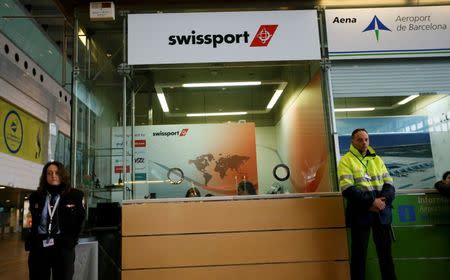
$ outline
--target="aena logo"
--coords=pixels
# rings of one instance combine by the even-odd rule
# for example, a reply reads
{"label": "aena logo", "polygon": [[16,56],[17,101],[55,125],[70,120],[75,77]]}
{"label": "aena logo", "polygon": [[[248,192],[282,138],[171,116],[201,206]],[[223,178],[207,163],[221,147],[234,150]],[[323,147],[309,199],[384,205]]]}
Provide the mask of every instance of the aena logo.
{"label": "aena logo", "polygon": [[[247,31],[240,33],[218,34],[198,34],[196,30],[192,30],[190,35],[169,35],[168,40],[168,45],[212,45],[213,48],[216,48],[223,44],[248,44],[249,42],[250,33]],[[255,35],[251,42],[250,47],[266,47],[270,42],[278,26],[279,25],[261,25]]]}
{"label": "aena logo", "polygon": [[374,31],[376,37],[377,43],[379,40],[379,35],[380,30],[388,31],[392,32],[389,28],[384,25],[379,18],[375,15],[370,23],[362,32],[370,31]]}

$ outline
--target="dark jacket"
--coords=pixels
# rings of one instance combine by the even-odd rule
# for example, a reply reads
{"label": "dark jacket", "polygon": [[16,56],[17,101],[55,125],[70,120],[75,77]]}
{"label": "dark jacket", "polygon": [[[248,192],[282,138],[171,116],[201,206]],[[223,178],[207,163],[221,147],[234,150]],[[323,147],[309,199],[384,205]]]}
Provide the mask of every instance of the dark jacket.
{"label": "dark jacket", "polygon": [[446,184],[442,181],[437,181],[434,186],[440,193],[448,198],[450,198],[450,185]]}
{"label": "dark jacket", "polygon": [[[392,185],[384,184],[381,191],[373,190],[375,191],[362,191],[354,186],[350,187],[343,191],[343,196],[347,199],[346,216],[346,221],[348,226],[356,225],[365,226],[372,225],[377,219],[382,224],[390,224],[392,221],[392,203],[395,197],[395,189]],[[374,200],[380,197],[386,197],[386,207],[378,213],[369,211],[370,206],[371,207]]]}
{"label": "dark jacket", "polygon": [[[83,192],[76,189],[71,188],[67,191],[63,192],[60,196],[60,200],[54,217],[55,221],[59,228],[60,233],[54,236],[56,246],[60,246],[66,248],[72,248],[77,244],[78,239],[85,216],[85,210],[82,203],[83,196]],[[29,207],[32,217],[32,222],[31,233],[26,243],[26,249],[31,250],[37,246],[42,248],[42,241],[45,236],[38,233],[38,229],[41,219],[43,208],[47,206],[45,205],[47,193],[36,191],[29,196],[30,209]]]}

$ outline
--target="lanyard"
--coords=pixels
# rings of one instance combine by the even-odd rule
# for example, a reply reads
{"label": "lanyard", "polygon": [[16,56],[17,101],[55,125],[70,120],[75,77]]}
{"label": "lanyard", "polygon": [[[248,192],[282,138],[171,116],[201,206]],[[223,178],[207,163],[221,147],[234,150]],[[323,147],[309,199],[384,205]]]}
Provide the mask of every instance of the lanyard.
{"label": "lanyard", "polygon": [[53,209],[51,209],[50,203],[51,197],[50,193],[48,196],[47,203],[48,214],[50,218],[50,221],[48,227],[48,234],[52,233],[51,232],[52,227],[52,223],[53,217],[56,211],[60,198],[59,194],[53,207]]}
{"label": "lanyard", "polygon": [[366,171],[366,174],[369,175],[368,170],[368,166],[367,168],[368,163],[368,161],[366,166],[363,161],[356,155],[352,152],[351,152],[353,156],[357,158],[359,162],[363,165]]}

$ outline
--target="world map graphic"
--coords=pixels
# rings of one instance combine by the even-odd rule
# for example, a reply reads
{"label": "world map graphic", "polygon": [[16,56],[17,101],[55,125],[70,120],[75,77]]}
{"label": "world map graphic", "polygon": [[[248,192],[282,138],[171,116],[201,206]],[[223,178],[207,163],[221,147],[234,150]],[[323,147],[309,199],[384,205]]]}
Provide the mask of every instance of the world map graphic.
{"label": "world map graphic", "polygon": [[209,181],[214,177],[214,172],[212,175],[211,166],[215,164],[213,171],[219,175],[222,180],[226,176],[229,170],[233,171],[240,172],[240,168],[251,158],[247,156],[237,155],[225,155],[219,154],[217,159],[211,152],[207,154],[203,154],[195,158],[188,161],[189,164],[193,164],[199,172],[203,175],[204,181],[204,185],[207,186]]}

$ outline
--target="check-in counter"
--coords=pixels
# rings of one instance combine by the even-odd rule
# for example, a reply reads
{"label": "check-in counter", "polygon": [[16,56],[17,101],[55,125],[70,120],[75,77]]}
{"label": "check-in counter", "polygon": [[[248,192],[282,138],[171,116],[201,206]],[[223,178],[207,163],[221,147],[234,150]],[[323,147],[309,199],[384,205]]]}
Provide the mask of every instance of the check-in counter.
{"label": "check-in counter", "polygon": [[339,193],[316,193],[312,194],[293,194],[167,199],[133,200],[122,202],[122,280],[153,279],[261,279],[297,279],[301,276],[311,279],[349,279],[349,261],[346,229],[345,224],[343,199]]}

